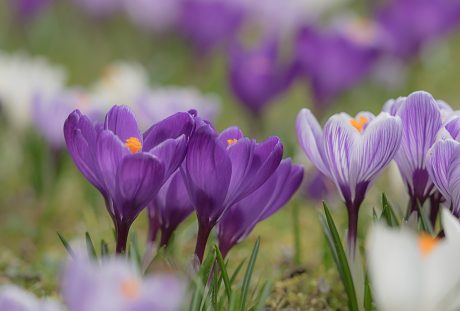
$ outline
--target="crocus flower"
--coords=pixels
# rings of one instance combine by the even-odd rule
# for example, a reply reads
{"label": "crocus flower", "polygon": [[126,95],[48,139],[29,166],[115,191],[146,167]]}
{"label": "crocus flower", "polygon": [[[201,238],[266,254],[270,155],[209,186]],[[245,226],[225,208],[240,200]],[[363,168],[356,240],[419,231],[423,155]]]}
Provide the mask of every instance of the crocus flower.
{"label": "crocus flower", "polygon": [[437,311],[458,310],[460,306],[459,292],[460,272],[458,265],[460,258],[460,223],[444,208],[442,214],[442,223],[445,234],[445,238],[441,240],[424,233],[418,235],[407,228],[390,229],[381,224],[376,224],[371,228],[367,241],[367,259],[373,296],[378,310],[383,311]]}
{"label": "crocus flower", "polygon": [[50,4],[51,0],[10,0],[10,5],[15,12],[19,20],[26,22],[34,18],[39,14]]}
{"label": "crocus flower", "polygon": [[0,104],[6,115],[8,123],[15,129],[24,129],[30,125],[32,118],[32,105],[34,96],[39,92],[43,96],[53,95],[63,89],[66,79],[66,73],[62,67],[50,64],[47,60],[41,57],[32,57],[23,53],[11,54],[0,52]]}
{"label": "crocus flower", "polygon": [[392,160],[400,145],[402,133],[402,127],[400,119],[383,112],[376,117],[367,112],[360,112],[355,119],[344,113],[334,115],[326,123],[323,131],[316,119],[308,109],[302,109],[299,113],[297,119],[297,135],[301,146],[307,156],[317,169],[334,181],[347,207],[349,224],[348,237],[348,244],[350,255],[354,254],[359,209],[369,188],[385,166]]}
{"label": "crocus flower", "polygon": [[309,79],[314,99],[315,105],[320,108],[325,105],[329,104],[334,98],[353,86],[367,75],[378,57],[379,53],[375,46],[362,43],[351,39],[338,31],[321,32],[310,27],[304,27],[299,32],[296,39],[296,58],[300,68],[305,76]]}
{"label": "crocus flower", "polygon": [[76,110],[69,116],[64,125],[64,135],[69,152],[77,167],[80,171],[101,193],[105,200],[107,208],[113,220],[117,236],[117,253],[124,252],[129,229],[132,223],[139,214],[155,196],[157,192],[170,175],[177,169],[182,162],[186,152],[188,137],[193,129],[194,124],[192,116],[188,113],[178,113],[154,125],[141,136],[134,115],[127,107],[115,106],[107,114],[103,126],[93,124],[88,117]]}
{"label": "crocus flower", "polygon": [[192,87],[175,87],[170,86],[152,89],[143,95],[139,97],[135,104],[135,109],[138,113],[141,125],[159,121],[172,114],[182,111],[196,110],[202,119],[213,121],[218,116],[221,104],[219,98],[212,94],[204,94]]}
{"label": "crocus flower", "polygon": [[61,311],[65,309],[56,302],[50,299],[39,299],[32,294],[16,286],[12,285],[2,285],[0,288],[0,310],[11,311]]}
{"label": "crocus flower", "polygon": [[408,212],[417,211],[417,204],[423,205],[433,190],[433,183],[430,178],[426,169],[425,158],[428,150],[436,140],[436,136],[442,125],[442,119],[441,110],[447,109],[444,103],[438,102],[428,93],[420,91],[412,93],[408,97],[390,101],[385,104],[384,110],[389,112],[390,114],[399,116],[402,122],[403,131],[402,134],[401,147],[395,157],[395,160],[408,190],[410,197],[410,204]]}
{"label": "crocus flower", "polygon": [[200,52],[205,53],[222,43],[227,43],[233,39],[243,20],[245,13],[245,9],[242,1],[232,0],[182,0],[181,11],[179,18],[179,26],[185,36],[191,40]]}
{"label": "crocus flower", "polygon": [[232,90],[241,103],[245,105],[255,116],[260,115],[263,109],[279,95],[286,90],[294,76],[294,71],[292,66],[284,65],[281,62],[278,51],[278,41],[273,38],[268,38],[259,46],[248,51],[239,44],[235,44],[231,50],[229,69],[229,82]]}
{"label": "crocus flower", "polygon": [[275,172],[280,163],[283,152],[283,147],[278,137],[271,137],[259,144],[245,136],[238,127],[231,127],[219,134],[208,124],[202,123],[195,131],[189,142],[189,147],[183,171],[185,183],[191,200],[197,214],[199,228],[195,253],[198,260],[202,262],[207,240],[212,229],[217,223],[228,208],[255,191]]}
{"label": "crocus flower", "polygon": [[131,262],[124,258],[105,258],[99,263],[83,257],[70,258],[64,270],[61,285],[62,296],[70,311],[149,311],[153,310],[170,311],[180,310],[185,292],[185,284],[179,279],[171,275],[156,274],[142,279],[141,275]]}
{"label": "crocus flower", "polygon": [[247,237],[258,223],[266,219],[276,212],[285,205],[300,186],[303,176],[303,169],[300,165],[292,165],[290,158],[281,161],[280,165],[270,178],[258,189],[237,203],[228,208],[219,222],[217,226],[219,246],[221,253],[225,257],[230,249],[235,245]]}
{"label": "crocus flower", "polygon": [[149,204],[148,208],[150,221],[150,238],[153,243],[156,237],[155,230],[159,229],[161,233],[160,247],[167,246],[168,243],[172,234],[179,224],[185,220],[194,210],[192,203],[190,199],[180,170],[177,170],[162,187],[153,201]]}
{"label": "crocus flower", "polygon": [[381,39],[382,43],[387,50],[400,57],[407,58],[419,52],[424,45],[446,34],[456,26],[458,26],[460,21],[460,6],[458,1],[444,0],[394,0],[388,2],[385,6],[379,9],[376,13],[376,20],[381,30]]}
{"label": "crocus flower", "polygon": [[81,8],[84,12],[93,17],[104,17],[109,16],[117,12],[122,8],[122,4],[121,0],[73,0],[74,3]]}

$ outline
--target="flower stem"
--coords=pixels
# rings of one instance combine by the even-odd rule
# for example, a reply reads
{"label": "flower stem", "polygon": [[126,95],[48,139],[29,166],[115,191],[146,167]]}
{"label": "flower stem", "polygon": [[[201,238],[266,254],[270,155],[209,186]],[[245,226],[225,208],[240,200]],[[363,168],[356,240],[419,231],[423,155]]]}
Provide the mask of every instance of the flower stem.
{"label": "flower stem", "polygon": [[207,225],[199,224],[197,239],[195,250],[195,257],[198,259],[200,266],[203,261],[204,254],[206,246],[211,230],[212,227]]}
{"label": "flower stem", "polygon": [[350,259],[353,260],[355,255],[356,247],[357,232],[358,222],[358,209],[352,208],[354,207],[349,207],[348,210],[348,239],[347,237],[348,245],[348,251]]}
{"label": "flower stem", "polygon": [[116,245],[116,253],[119,254],[124,254],[126,251],[127,241],[130,227],[129,223],[121,222],[117,224],[116,229],[116,240],[117,238]]}

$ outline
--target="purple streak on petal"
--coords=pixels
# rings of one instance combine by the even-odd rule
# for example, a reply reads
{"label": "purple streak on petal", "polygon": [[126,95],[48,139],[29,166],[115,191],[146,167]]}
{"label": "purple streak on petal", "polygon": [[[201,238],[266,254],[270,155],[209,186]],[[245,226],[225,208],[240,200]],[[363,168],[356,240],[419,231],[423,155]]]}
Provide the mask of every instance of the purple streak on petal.
{"label": "purple streak on petal", "polygon": [[124,106],[114,106],[107,114],[105,120],[104,128],[111,131],[118,136],[123,143],[128,139],[132,137],[136,138],[142,143],[142,136],[140,132],[138,127],[137,122],[133,113],[128,107]]}
{"label": "purple streak on petal", "polygon": [[320,172],[327,176],[331,176],[329,170],[324,149],[323,134],[321,127],[316,119],[313,115],[310,110],[304,108],[299,113],[297,117],[296,126],[297,135],[300,145],[307,156]]}

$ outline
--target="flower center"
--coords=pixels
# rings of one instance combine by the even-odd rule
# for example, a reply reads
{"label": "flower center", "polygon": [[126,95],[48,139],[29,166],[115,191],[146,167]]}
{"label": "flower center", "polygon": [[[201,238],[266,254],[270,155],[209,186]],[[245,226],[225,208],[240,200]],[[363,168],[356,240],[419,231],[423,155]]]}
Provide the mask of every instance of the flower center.
{"label": "flower center", "polygon": [[126,140],[125,145],[128,148],[132,154],[134,154],[138,152],[142,149],[142,145],[138,138],[134,137],[131,137]]}
{"label": "flower center", "polygon": [[353,117],[350,121],[350,124],[361,133],[363,132],[365,126],[368,122],[368,120],[366,117],[362,116],[360,116],[359,119],[353,119]]}
{"label": "flower center", "polygon": [[439,243],[439,239],[428,234],[424,233],[423,233],[418,236],[418,242],[420,251],[423,257],[429,255],[438,244]]}
{"label": "flower center", "polygon": [[133,278],[129,278],[124,280],[121,283],[121,290],[122,294],[125,298],[129,300],[133,300],[140,296],[140,285],[138,281]]}
{"label": "flower center", "polygon": [[232,145],[236,143],[237,143],[238,140],[236,139],[228,139],[227,141],[228,145]]}

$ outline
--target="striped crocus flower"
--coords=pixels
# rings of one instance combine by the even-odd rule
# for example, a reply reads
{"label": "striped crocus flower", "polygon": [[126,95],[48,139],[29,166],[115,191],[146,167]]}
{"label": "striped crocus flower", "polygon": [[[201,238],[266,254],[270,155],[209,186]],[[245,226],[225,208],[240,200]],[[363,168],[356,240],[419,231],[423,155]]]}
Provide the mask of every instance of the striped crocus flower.
{"label": "striped crocus flower", "polygon": [[384,167],[392,160],[400,145],[402,132],[402,127],[400,119],[383,112],[377,116],[367,112],[361,112],[354,118],[345,113],[336,114],[330,118],[322,129],[317,120],[308,109],[304,109],[299,112],[297,119],[297,133],[300,144],[308,158],[318,169],[335,183],[347,207],[349,220],[348,243],[350,253],[353,257],[355,246],[359,209],[365,197],[367,191]]}

